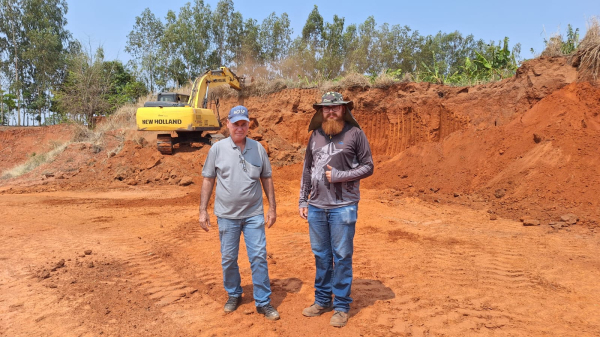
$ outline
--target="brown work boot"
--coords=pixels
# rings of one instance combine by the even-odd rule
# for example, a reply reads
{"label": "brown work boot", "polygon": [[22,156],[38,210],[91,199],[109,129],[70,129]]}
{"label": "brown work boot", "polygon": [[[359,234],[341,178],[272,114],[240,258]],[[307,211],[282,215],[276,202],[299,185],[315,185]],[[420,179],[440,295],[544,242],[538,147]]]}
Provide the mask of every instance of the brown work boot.
{"label": "brown work boot", "polygon": [[313,303],[310,307],[305,308],[302,312],[303,315],[309,317],[314,317],[322,315],[323,313],[331,311],[334,308],[331,306],[327,307],[323,307],[317,303]]}
{"label": "brown work boot", "polygon": [[340,311],[335,311],[330,321],[330,325],[336,327],[342,327],[346,325],[348,320],[348,314],[344,312]]}

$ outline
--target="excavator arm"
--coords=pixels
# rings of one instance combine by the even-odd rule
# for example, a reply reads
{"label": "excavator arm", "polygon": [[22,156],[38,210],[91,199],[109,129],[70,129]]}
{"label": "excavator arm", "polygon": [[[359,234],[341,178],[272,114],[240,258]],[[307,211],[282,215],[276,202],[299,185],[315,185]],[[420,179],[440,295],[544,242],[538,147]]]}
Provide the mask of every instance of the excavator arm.
{"label": "excavator arm", "polygon": [[192,89],[192,94],[188,103],[188,104],[194,108],[199,108],[206,109],[208,104],[208,95],[209,87],[213,87],[227,84],[232,88],[239,91],[241,90],[241,85],[239,77],[226,67],[220,67],[220,70],[209,70],[200,77],[195,80]]}

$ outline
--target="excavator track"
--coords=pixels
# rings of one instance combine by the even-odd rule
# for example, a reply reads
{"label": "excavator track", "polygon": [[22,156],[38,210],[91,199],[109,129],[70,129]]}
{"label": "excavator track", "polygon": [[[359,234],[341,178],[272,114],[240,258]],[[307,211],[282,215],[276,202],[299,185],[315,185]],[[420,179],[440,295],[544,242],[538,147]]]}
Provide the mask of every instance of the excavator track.
{"label": "excavator track", "polygon": [[157,148],[160,153],[164,155],[171,155],[173,152],[173,140],[170,134],[158,134],[157,137]]}

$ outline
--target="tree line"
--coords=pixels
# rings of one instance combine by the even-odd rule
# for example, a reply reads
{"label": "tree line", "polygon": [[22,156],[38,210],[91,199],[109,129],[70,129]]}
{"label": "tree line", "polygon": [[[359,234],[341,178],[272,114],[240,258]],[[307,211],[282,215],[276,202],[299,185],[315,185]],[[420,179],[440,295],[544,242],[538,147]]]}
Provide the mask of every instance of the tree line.
{"label": "tree line", "polygon": [[378,25],[372,15],[360,24],[346,24],[345,18],[334,15],[331,22],[327,22],[320,13],[316,4],[310,13],[301,31],[295,37],[287,14],[272,13],[260,23],[251,18],[245,20],[241,13],[235,10],[233,0],[220,0],[214,10],[202,0],[196,0],[181,8],[179,12],[169,11],[164,20],[158,19],[148,8],[136,19],[136,23],[129,34],[126,49],[133,57],[129,64],[152,91],[169,86],[177,86],[194,77],[207,68],[228,65],[241,73],[269,79],[278,78],[307,80],[324,79],[335,79],[350,73],[355,73],[375,76],[386,71],[395,75],[412,74],[414,79],[444,83],[463,80],[466,75],[482,80],[499,78],[512,75],[517,66],[520,49],[519,43],[509,49],[507,37],[499,42],[486,42],[471,35],[466,36],[457,31],[449,33],[440,32],[434,35],[423,35],[407,26],[384,24]]}
{"label": "tree line", "polygon": [[286,80],[311,82],[324,79],[333,80],[352,73],[375,77],[384,73],[399,79],[408,76],[409,80],[454,84],[469,84],[512,76],[517,67],[520,45],[510,48],[508,39],[496,42],[488,42],[457,32],[423,35],[407,26],[377,23],[372,15],[360,24],[346,23],[344,18],[334,14],[330,22],[326,21],[315,4],[300,33],[294,34],[288,15],[272,13],[260,22],[252,18],[246,18],[234,8],[233,0],[219,0],[214,8],[202,0],[195,0],[186,4],[177,11],[171,10],[161,20],[148,8],[135,18],[135,24],[127,36],[125,51],[132,56],[126,65],[117,60],[105,60],[102,48],[93,49],[74,39],[66,27],[67,0],[0,0],[0,124],[25,125],[53,124],[69,120],[90,124],[94,116],[110,114],[126,102],[132,102],[143,95],[182,86],[209,68],[227,65],[239,74],[268,79],[282,78]]}
{"label": "tree line", "polygon": [[66,0],[0,0],[0,125],[31,125],[54,124],[70,120],[77,121],[90,125],[94,116],[110,114],[126,102],[133,101],[147,92],[145,85],[137,79],[133,72],[117,60],[105,61],[102,47],[92,53],[91,47],[86,49],[80,41],[74,40],[70,32],[65,28],[68,8]]}

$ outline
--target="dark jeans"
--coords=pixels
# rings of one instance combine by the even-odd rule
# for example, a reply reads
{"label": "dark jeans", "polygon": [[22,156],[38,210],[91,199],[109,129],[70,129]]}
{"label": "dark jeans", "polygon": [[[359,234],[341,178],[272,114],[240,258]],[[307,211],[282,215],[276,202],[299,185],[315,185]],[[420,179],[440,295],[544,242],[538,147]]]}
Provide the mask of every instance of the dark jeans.
{"label": "dark jeans", "polygon": [[348,312],[352,298],[350,297],[353,274],[352,273],[353,242],[357,217],[357,205],[353,205],[330,209],[322,209],[309,205],[308,212],[309,231],[312,250],[315,256],[316,267],[315,288],[315,303],[324,306],[331,306],[332,295],[335,295],[333,302],[334,309],[339,311]]}

